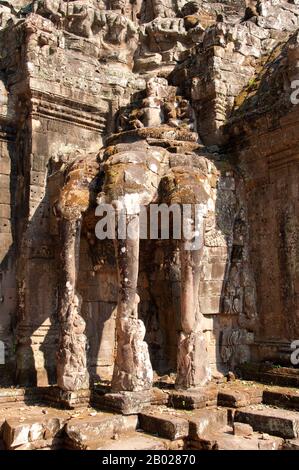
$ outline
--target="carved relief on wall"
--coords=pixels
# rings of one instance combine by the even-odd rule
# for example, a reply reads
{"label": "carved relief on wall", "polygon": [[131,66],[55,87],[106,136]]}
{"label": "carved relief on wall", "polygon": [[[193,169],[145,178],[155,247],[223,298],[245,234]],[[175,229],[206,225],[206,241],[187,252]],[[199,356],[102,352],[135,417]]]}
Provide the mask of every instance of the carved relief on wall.
{"label": "carved relief on wall", "polygon": [[221,333],[219,343],[221,360],[222,359],[225,365],[226,363],[232,371],[238,364],[249,362],[250,358],[250,346],[254,341],[254,334],[244,329],[227,327]]}
{"label": "carved relief on wall", "polygon": [[120,111],[118,118],[118,132],[146,127],[158,127],[162,125],[177,128],[184,129],[187,131],[192,131],[196,129],[195,116],[193,110],[189,102],[181,96],[177,96],[176,87],[169,86],[166,79],[159,77],[152,77],[147,81],[146,88],[146,97],[139,102],[135,102],[124,109]]}
{"label": "carved relief on wall", "polygon": [[140,38],[141,42],[136,59],[136,69],[142,68],[143,70],[152,69],[159,66],[162,62],[170,64],[184,59],[186,55],[186,51],[201,40],[204,29],[200,22],[200,18],[198,14],[199,8],[199,4],[190,2],[179,12],[172,3],[158,0],[147,13],[146,5],[141,15],[143,25],[140,27]]}
{"label": "carved relief on wall", "polygon": [[[108,61],[106,60],[114,61],[131,66],[134,52],[137,46],[138,32],[138,25],[132,21],[134,17],[131,3],[127,0],[117,1],[111,1],[106,4],[90,0],[86,2],[76,0],[76,1],[65,2],[61,0],[43,0],[32,3],[32,12],[50,20],[57,28],[65,33],[69,43],[71,44],[71,39],[66,33],[70,33],[74,35],[85,39],[97,49],[98,59]],[[77,46],[74,47],[78,50],[79,44],[76,40]]]}
{"label": "carved relief on wall", "polygon": [[233,240],[231,250],[231,256],[224,289],[223,304],[223,313],[239,315],[240,321],[244,327],[247,323],[248,327],[253,328],[257,313],[256,311],[255,284],[249,262],[248,247],[248,230],[245,210],[242,206],[239,210],[234,223]]}

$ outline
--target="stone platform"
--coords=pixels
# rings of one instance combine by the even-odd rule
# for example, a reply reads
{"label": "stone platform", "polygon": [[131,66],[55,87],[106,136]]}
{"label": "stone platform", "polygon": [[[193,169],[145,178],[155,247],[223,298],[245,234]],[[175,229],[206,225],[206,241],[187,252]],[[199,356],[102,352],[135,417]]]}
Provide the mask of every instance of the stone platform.
{"label": "stone platform", "polygon": [[71,409],[88,407],[90,400],[91,393],[90,390],[82,390],[74,392],[70,392],[64,391],[55,386],[51,386],[47,387],[25,387],[17,388],[9,387],[0,389],[0,407],[13,407],[21,404],[34,405],[39,404],[47,406],[52,406],[58,408]]}
{"label": "stone platform", "polygon": [[[144,393],[126,394],[111,394],[109,388],[97,387],[91,398],[92,406],[84,405],[84,399],[80,402],[79,397],[72,397],[74,406],[80,404],[76,409],[60,409],[52,399],[52,406],[41,401],[52,396],[53,387],[48,387],[48,394],[44,389],[0,389],[1,412],[0,427],[0,450],[56,450],[60,449],[83,450],[270,450],[299,450],[298,435],[299,412],[294,410],[299,394],[297,389],[270,386],[250,381],[235,380],[231,382],[220,384],[211,384],[204,388],[193,391],[180,392],[170,389],[154,389],[147,394],[147,400]],[[275,396],[275,408],[267,403]],[[98,399],[98,406],[94,403],[96,394]],[[99,409],[99,406],[106,406],[107,410]],[[39,398],[33,405],[33,397]]]}

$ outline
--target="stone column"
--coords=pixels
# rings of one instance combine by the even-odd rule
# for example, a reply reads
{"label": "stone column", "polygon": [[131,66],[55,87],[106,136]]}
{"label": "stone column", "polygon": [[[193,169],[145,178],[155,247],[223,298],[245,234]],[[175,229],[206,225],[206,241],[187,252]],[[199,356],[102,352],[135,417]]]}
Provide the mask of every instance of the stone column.
{"label": "stone column", "polygon": [[210,378],[207,346],[203,326],[204,316],[199,310],[199,291],[200,277],[201,249],[194,250],[186,249],[186,243],[182,239],[180,252],[181,268],[181,329],[178,346],[177,373],[176,388],[181,389],[203,386]]}
{"label": "stone column", "polygon": [[76,284],[79,265],[79,258],[80,238],[82,219],[73,219],[69,220],[63,217],[60,222],[62,244],[61,255],[61,271],[59,289],[59,298],[58,313],[60,326],[59,343],[57,358],[57,381],[58,385],[62,390],[69,391],[76,391],[89,388],[89,378],[87,370],[86,347],[85,322],[80,313],[81,305],[82,301],[78,293],[76,293]]}
{"label": "stone column", "polygon": [[146,330],[144,324],[138,317],[138,311],[139,297],[137,294],[137,287],[139,264],[139,215],[126,215],[125,223],[127,230],[127,238],[122,240],[115,239],[115,249],[118,267],[119,287],[119,294],[116,326],[117,332],[117,351],[112,382],[112,392],[127,391],[137,391],[148,390],[152,387],[153,373],[148,351],[147,345],[144,340]]}

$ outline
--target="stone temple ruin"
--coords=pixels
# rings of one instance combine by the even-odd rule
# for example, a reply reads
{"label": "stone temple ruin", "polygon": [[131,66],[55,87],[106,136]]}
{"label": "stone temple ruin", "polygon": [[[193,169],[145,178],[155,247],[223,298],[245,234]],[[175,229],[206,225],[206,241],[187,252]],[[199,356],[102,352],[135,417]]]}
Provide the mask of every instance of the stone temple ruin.
{"label": "stone temple ruin", "polygon": [[[20,0],[0,2],[0,258],[0,406],[0,449],[281,449],[299,449],[299,402],[293,387],[298,387],[299,339],[298,214],[299,92],[299,0],[223,0],[218,2],[175,0]],[[141,237],[141,206],[149,216],[154,205],[192,207],[186,230],[196,229],[195,208],[201,206],[200,246],[186,250],[187,237]],[[124,228],[133,227],[134,238],[97,237],[100,210],[110,205],[118,216],[125,208]],[[116,236],[120,221],[109,227]]]}

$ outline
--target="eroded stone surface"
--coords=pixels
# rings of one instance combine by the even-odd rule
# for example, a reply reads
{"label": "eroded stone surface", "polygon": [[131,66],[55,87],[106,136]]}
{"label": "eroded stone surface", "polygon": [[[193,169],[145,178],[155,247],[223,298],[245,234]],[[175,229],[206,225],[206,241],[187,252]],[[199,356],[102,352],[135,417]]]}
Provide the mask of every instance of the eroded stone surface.
{"label": "eroded stone surface", "polygon": [[[139,449],[182,450],[186,449],[201,450],[277,450],[281,449],[296,450],[298,438],[290,438],[290,421],[292,421],[292,431],[297,427],[298,413],[261,405],[244,408],[234,413],[228,408],[217,406],[207,406],[203,409],[191,410],[174,409],[162,404],[155,403],[137,413],[127,417],[117,413],[97,411],[93,408],[84,408],[70,411],[57,409],[43,405],[36,406],[20,405],[13,407],[4,407],[0,423],[0,437],[3,449],[18,450],[57,450],[61,449],[80,450],[126,450]],[[253,417],[252,426],[240,419],[241,414],[248,416],[250,413]],[[285,438],[275,436],[279,432]]]}
{"label": "eroded stone surface", "polygon": [[182,439],[186,438],[189,434],[189,424],[187,420],[179,417],[163,414],[151,413],[146,411],[139,414],[139,422],[141,429],[151,434],[156,434],[163,437],[173,440]]}
{"label": "eroded stone surface", "polygon": [[[245,378],[296,386],[299,379],[292,368],[248,367],[248,363],[269,360],[289,365],[292,342],[299,335],[297,281],[298,105],[293,87],[298,78],[298,2],[288,1],[209,2],[163,1],[144,2],[114,1],[19,1],[0,6],[0,135],[0,297],[1,383],[40,386],[59,385],[47,392],[50,401],[69,406],[88,404],[90,382],[106,379],[113,385],[109,394],[97,399],[105,406],[130,414],[155,401],[152,387],[155,369],[160,375],[172,372],[177,392],[167,394],[168,404],[190,409],[217,404],[237,408],[264,401],[297,407],[296,397],[272,395],[257,387],[224,386],[215,392],[203,388],[213,379],[219,382],[230,372],[237,374],[245,363]],[[184,226],[187,232],[197,229],[201,244],[190,251],[186,235],[158,240],[143,240],[139,223],[143,204],[149,213],[155,203],[200,206],[204,218],[201,227],[196,226],[194,211]],[[117,213],[126,208],[125,228],[132,227],[135,237],[114,241],[98,239],[95,231],[100,218],[96,210],[107,204],[113,205]],[[17,447],[41,441],[42,429],[37,421],[21,428],[6,426],[7,445]],[[0,397],[1,404],[23,401],[22,392]],[[30,390],[28,400],[35,400],[35,394]],[[156,402],[165,402],[165,392]]]}
{"label": "eroded stone surface", "polygon": [[295,412],[279,409],[275,409],[261,405],[260,408],[246,408],[236,411],[234,418],[236,422],[243,422],[249,424],[256,430],[285,438],[298,438],[298,414]]}

